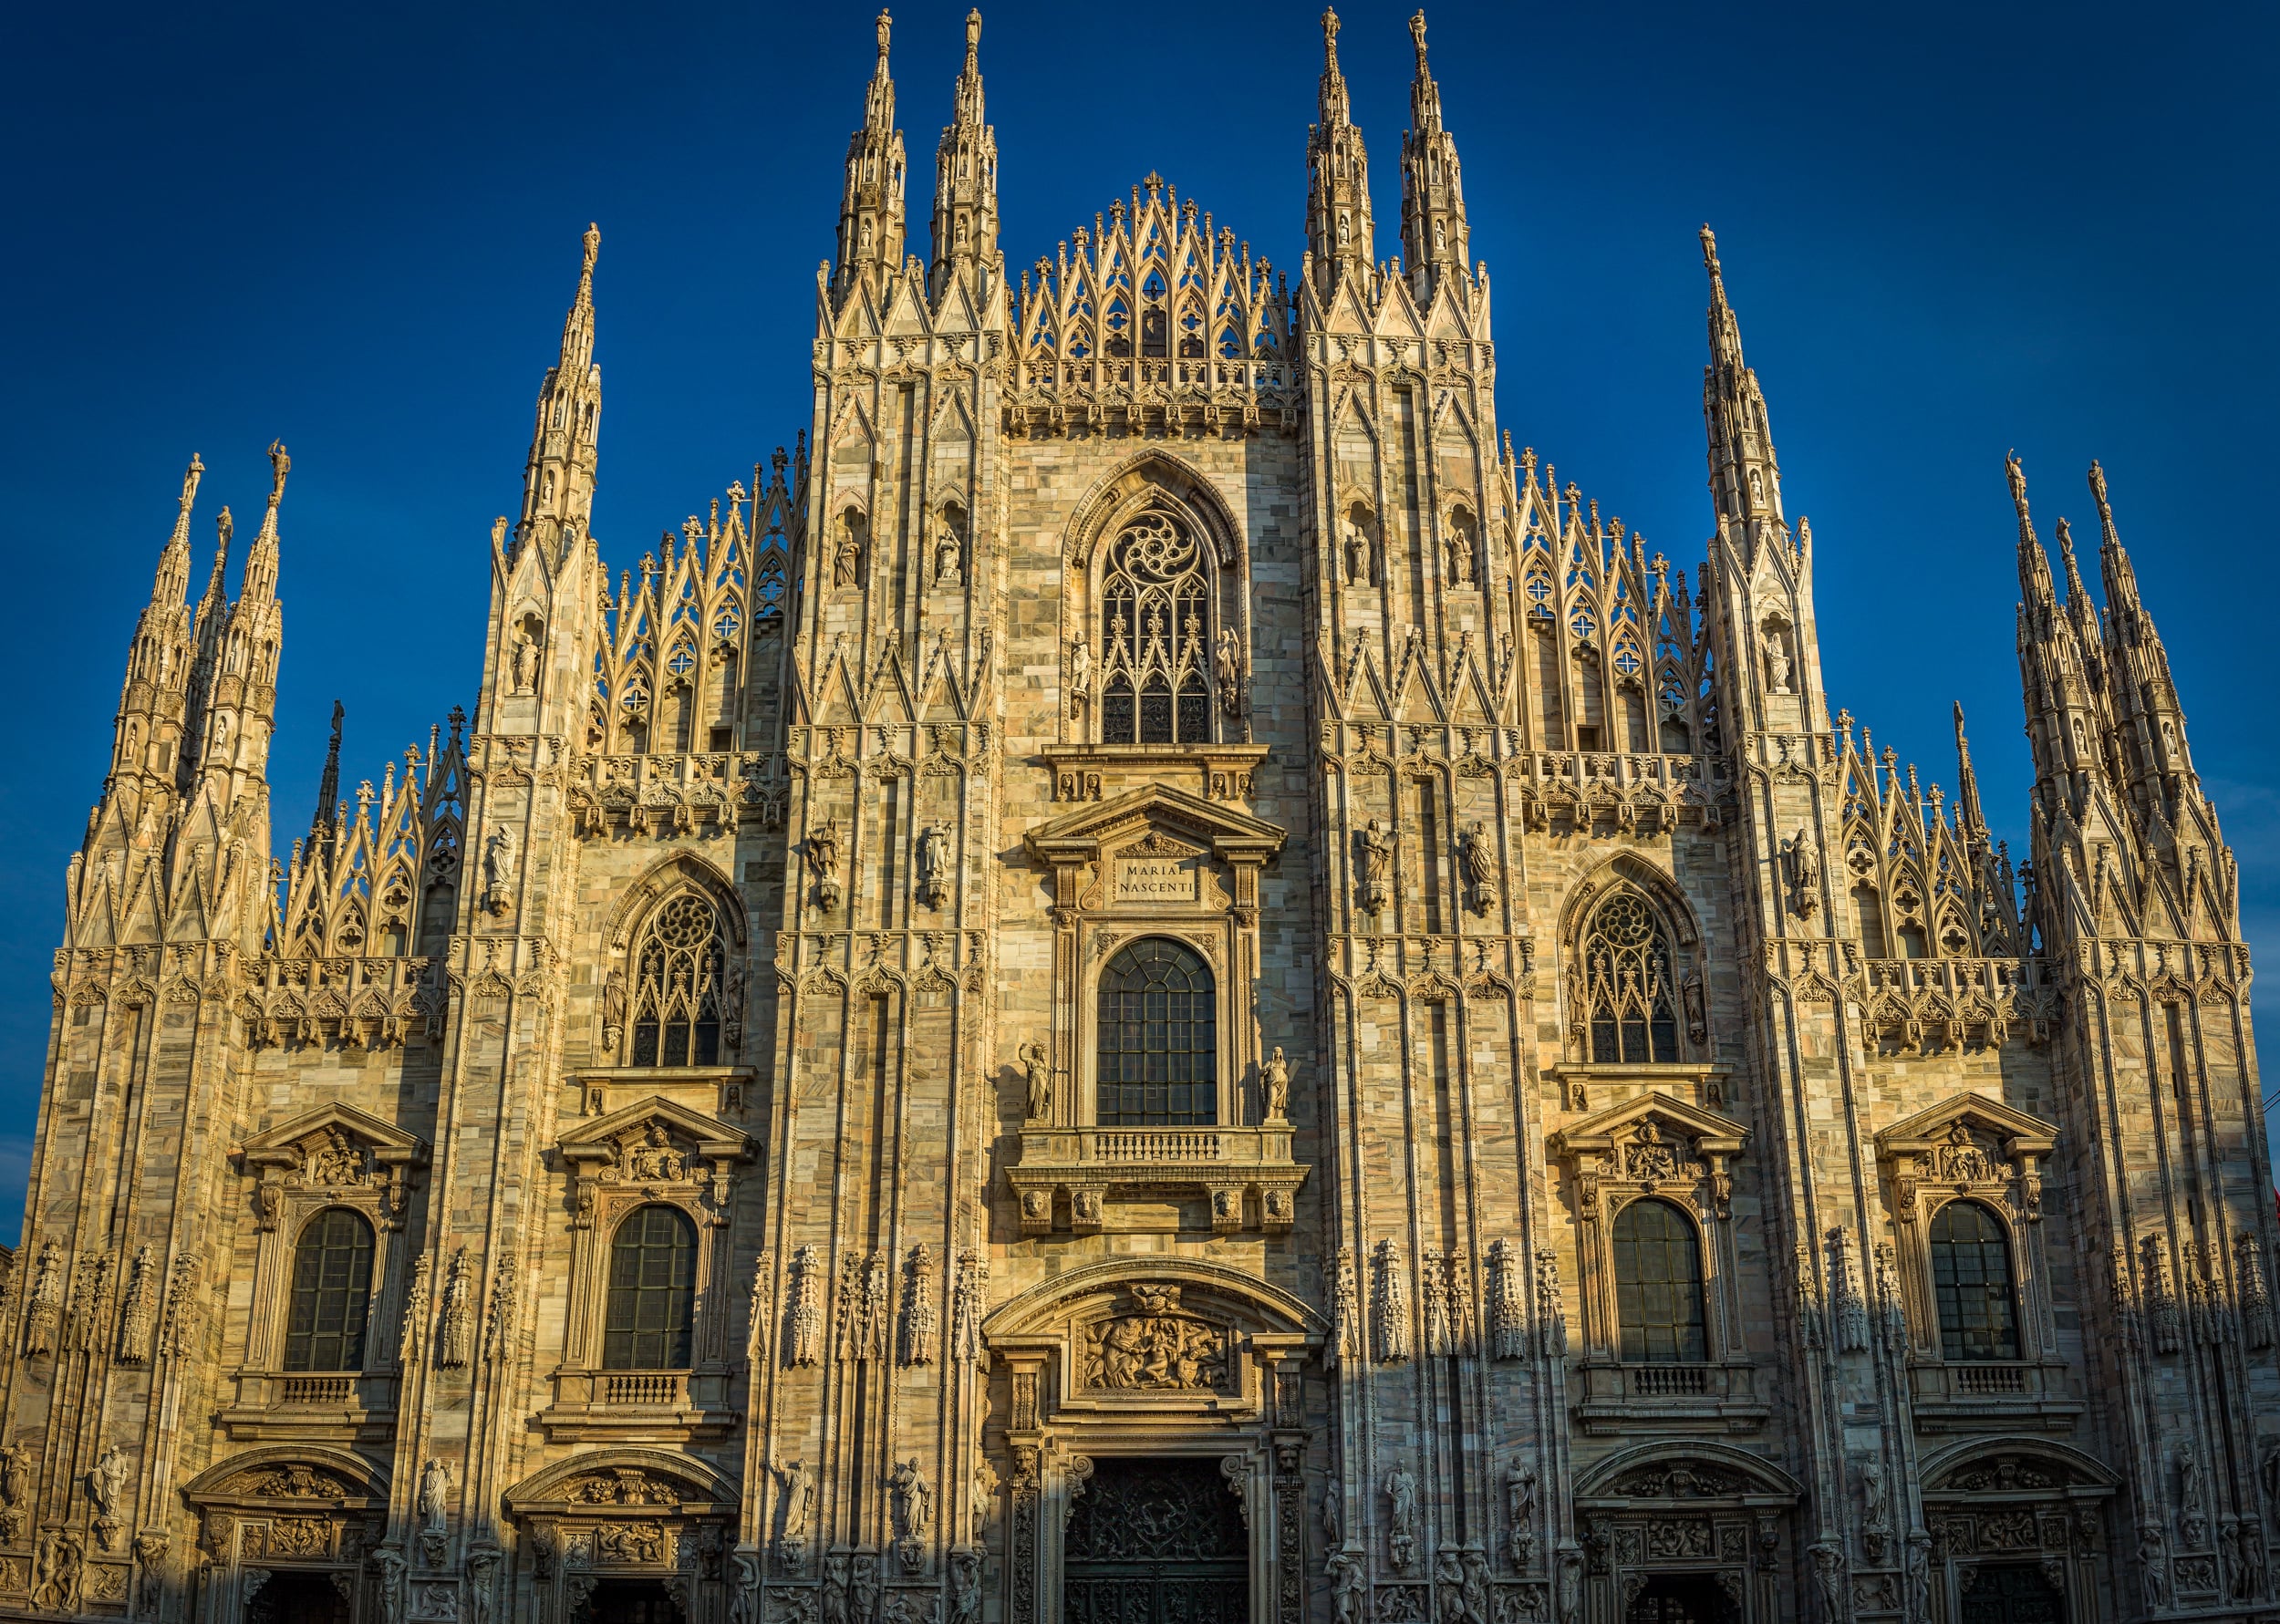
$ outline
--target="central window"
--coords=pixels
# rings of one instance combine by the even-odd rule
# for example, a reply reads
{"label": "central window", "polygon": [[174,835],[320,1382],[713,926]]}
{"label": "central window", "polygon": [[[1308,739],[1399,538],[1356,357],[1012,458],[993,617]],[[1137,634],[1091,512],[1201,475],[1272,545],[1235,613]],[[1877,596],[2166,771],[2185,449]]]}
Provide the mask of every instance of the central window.
{"label": "central window", "polygon": [[1702,1261],[1694,1228],[1673,1205],[1658,1199],[1642,1199],[1626,1205],[1614,1220],[1612,1237],[1622,1357],[1626,1363],[1701,1362],[1706,1359]]}
{"label": "central window", "polygon": [[662,1204],[637,1207],[620,1224],[613,1241],[604,1340],[603,1367],[606,1370],[664,1371],[685,1369],[690,1364],[697,1237],[691,1221],[678,1209]]}
{"label": "central window", "polygon": [[369,1224],[356,1212],[337,1207],[325,1210],[304,1229],[295,1249],[285,1366],[287,1371],[349,1371],[363,1368],[365,1334],[374,1256],[373,1232]]}
{"label": "central window", "polygon": [[1943,1206],[1932,1221],[1929,1237],[1933,1284],[1944,1359],[1952,1360],[2008,1360],[2019,1358],[2019,1345],[2014,1305],[2008,1242],[1999,1220],[1985,1206],[1975,1202],[1956,1200]]}
{"label": "central window", "polygon": [[1101,741],[1113,744],[1208,743],[1211,724],[1209,592],[1200,542],[1178,518],[1165,511],[1149,511],[1132,518],[1112,543],[1101,592]]}
{"label": "central window", "polygon": [[1174,941],[1152,937],[1126,946],[1111,960],[1101,978],[1098,1029],[1097,1124],[1102,1127],[1211,1125],[1217,1122],[1216,988],[1210,971],[1197,954]]}

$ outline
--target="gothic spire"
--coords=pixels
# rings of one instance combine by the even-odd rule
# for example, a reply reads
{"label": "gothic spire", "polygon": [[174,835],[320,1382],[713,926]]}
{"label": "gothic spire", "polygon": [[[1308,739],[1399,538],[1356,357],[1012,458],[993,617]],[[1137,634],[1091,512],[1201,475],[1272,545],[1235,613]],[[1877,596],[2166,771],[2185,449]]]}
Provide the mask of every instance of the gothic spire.
{"label": "gothic spire", "polygon": [[1411,94],[1411,125],[1404,138],[1402,237],[1412,281],[1421,303],[1429,303],[1436,288],[1452,276],[1462,282],[1468,264],[1468,235],[1456,144],[1443,123],[1439,92],[1427,64],[1425,15],[1419,10],[1409,22],[1415,53],[1415,73]]}
{"label": "gothic spire", "polygon": [[241,605],[261,603],[274,598],[279,563],[278,513],[292,462],[282,441],[274,440],[267,452],[273,467],[273,482],[261,524],[249,553],[241,591]]}
{"label": "gothic spire", "polygon": [[938,175],[933,220],[932,293],[938,297],[954,276],[970,279],[975,272],[998,264],[998,208],[995,184],[998,157],[993,129],[986,122],[982,82],[977,61],[982,16],[977,8],[967,15],[964,64],[955,90],[953,121],[944,129],[938,149]]}
{"label": "gothic spire", "polygon": [[1337,58],[1336,40],[1341,24],[1334,11],[1326,9],[1321,16],[1326,62],[1320,84],[1318,121],[1310,130],[1308,152],[1309,168],[1308,245],[1314,263],[1318,292],[1326,301],[1347,273],[1366,278],[1373,264],[1372,222],[1365,149],[1362,135],[1351,119],[1348,92]]}
{"label": "gothic spire", "polygon": [[1706,223],[1699,233],[1711,290],[1708,320],[1710,361],[1705,371],[1705,400],[1711,485],[1718,517],[1744,532],[1752,547],[1767,527],[1787,531],[1780,499],[1779,473],[1764,397],[1753,369],[1745,362],[1736,314],[1728,303],[1714,233]]}
{"label": "gothic spire", "polygon": [[[877,58],[866,92],[864,125],[853,134],[846,160],[838,238],[837,291],[843,299],[866,269],[880,278],[900,268],[905,237],[905,146],[895,122],[895,90],[889,68],[890,16],[883,10],[876,20]],[[979,105],[979,73],[974,88]]]}
{"label": "gothic spire", "polygon": [[1954,723],[1958,762],[1958,790],[1956,808],[1962,828],[1967,836],[1984,837],[1986,832],[1975,773],[1964,729],[1964,711],[1959,700],[1954,704]]}
{"label": "gothic spire", "polygon": [[544,374],[537,403],[534,436],[526,464],[525,491],[515,542],[519,550],[542,521],[555,525],[584,524],[589,517],[596,475],[602,374],[593,359],[596,329],[592,284],[601,239],[597,225],[590,222],[583,236],[580,278],[565,320],[558,361]]}
{"label": "gothic spire", "polygon": [[2021,611],[2033,613],[2038,633],[2047,633],[2050,618],[2057,611],[2057,595],[2047,556],[2033,527],[2022,463],[2014,450],[2006,454],[2006,477],[2014,503],[2018,526],[2017,564],[2022,590],[2026,599]]}
{"label": "gothic spire", "polygon": [[190,524],[194,499],[203,471],[202,462],[194,451],[182,479],[178,508],[178,514],[155,574],[151,603],[175,607],[182,603],[187,589],[191,560]]}
{"label": "gothic spire", "polygon": [[337,698],[333,709],[330,736],[326,762],[322,772],[306,848],[312,855],[325,852],[325,861],[329,862],[331,843],[338,833],[337,804],[339,786],[339,763],[345,716],[345,706]]}

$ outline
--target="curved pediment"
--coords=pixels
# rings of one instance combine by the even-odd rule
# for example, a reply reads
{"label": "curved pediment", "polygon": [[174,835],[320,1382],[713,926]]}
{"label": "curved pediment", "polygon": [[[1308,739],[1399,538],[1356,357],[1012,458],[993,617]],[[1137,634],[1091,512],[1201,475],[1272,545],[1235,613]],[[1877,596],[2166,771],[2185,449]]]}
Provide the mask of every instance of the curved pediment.
{"label": "curved pediment", "polygon": [[1976,1498],[2022,1497],[2045,1498],[2058,1491],[2111,1491],[2120,1482],[2111,1469],[2072,1446],[2039,1438],[2013,1437],[1982,1438],[1966,1440],[1925,1457],[1920,1470],[1926,1497],[1968,1495]]}
{"label": "curved pediment", "polygon": [[254,1450],[216,1463],[183,1488],[185,1497],[198,1506],[289,1503],[349,1509],[387,1505],[389,1489],[385,1473],[366,1459],[345,1452],[307,1445],[279,1445]]}
{"label": "curved pediment", "polygon": [[587,1512],[597,1514],[637,1508],[661,1515],[701,1515],[735,1507],[740,1498],[731,1481],[713,1465],[694,1457],[650,1449],[609,1449],[586,1453],[537,1472],[508,1490],[502,1498],[512,1514]]}
{"label": "curved pediment", "polygon": [[[1293,1336],[1311,1341],[1328,1329],[1309,1306],[1291,1293],[1257,1277],[1221,1265],[1184,1257],[1115,1258],[1084,1267],[1040,1283],[995,1309],[983,1322],[983,1336],[991,1341],[1094,1326],[1123,1314],[1164,1314],[1204,1320],[1246,1333]],[[1172,1299],[1144,1296],[1168,1288],[1175,1294]]]}
{"label": "curved pediment", "polygon": [[1788,1505],[1801,1497],[1801,1486],[1780,1467],[1744,1450],[1709,1441],[1643,1444],[1622,1452],[1599,1464],[1578,1480],[1575,1495],[1577,1505],[1644,1502],[1704,1501],[1735,1504]]}

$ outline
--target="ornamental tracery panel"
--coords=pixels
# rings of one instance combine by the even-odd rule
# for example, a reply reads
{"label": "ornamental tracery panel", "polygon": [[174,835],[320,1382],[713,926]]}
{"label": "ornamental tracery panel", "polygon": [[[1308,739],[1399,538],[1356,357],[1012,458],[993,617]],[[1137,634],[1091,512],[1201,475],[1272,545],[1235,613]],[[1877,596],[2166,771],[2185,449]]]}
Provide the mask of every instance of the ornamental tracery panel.
{"label": "ornamental tracery panel", "polygon": [[1116,531],[1106,550],[1099,589],[1099,739],[1104,744],[1205,744],[1214,740],[1213,711],[1233,697],[1214,690],[1232,688],[1214,667],[1216,648],[1211,572],[1203,540],[1184,516],[1156,505],[1128,517]]}

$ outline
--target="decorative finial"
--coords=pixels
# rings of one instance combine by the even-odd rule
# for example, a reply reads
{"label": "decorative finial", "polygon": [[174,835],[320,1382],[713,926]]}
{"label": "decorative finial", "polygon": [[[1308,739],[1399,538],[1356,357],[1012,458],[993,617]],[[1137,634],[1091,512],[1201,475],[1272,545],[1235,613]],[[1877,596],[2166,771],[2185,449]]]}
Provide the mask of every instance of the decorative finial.
{"label": "decorative finial", "polygon": [[282,441],[274,440],[267,451],[273,466],[273,489],[268,500],[268,506],[273,510],[279,505],[291,466],[291,460]]}
{"label": "decorative finial", "polygon": [[1714,280],[1723,276],[1715,234],[1709,224],[1705,222],[1700,229],[1699,233],[1705,267]]}
{"label": "decorative finial", "polygon": [[891,16],[888,11],[882,9],[876,20],[876,33],[878,54],[882,64],[887,58],[891,28]]}
{"label": "decorative finial", "polygon": [[978,47],[981,32],[982,19],[979,8],[970,9],[966,19],[966,67],[969,74],[976,72],[978,64]]}
{"label": "decorative finial", "polygon": [[2088,483],[2100,516],[2102,527],[2108,530],[2113,528],[2106,480],[2100,463],[2094,459],[2088,470]]}
{"label": "decorative finial", "polygon": [[218,545],[226,553],[233,533],[233,519],[229,507],[223,506],[217,517]]}
{"label": "decorative finial", "polygon": [[1422,77],[1426,71],[1426,49],[1425,39],[1426,25],[1424,13],[1420,9],[1411,18],[1408,26],[1412,36],[1416,57],[1418,72]]}
{"label": "decorative finial", "polygon": [[1146,189],[1152,202],[1161,195],[1166,183],[1160,173],[1152,170],[1144,179],[1143,184]]}
{"label": "decorative finial", "polygon": [[1336,53],[1336,38],[1340,29],[1340,21],[1333,9],[1326,8],[1321,18],[1325,44],[1327,69],[1333,74],[1338,70]]}
{"label": "decorative finial", "polygon": [[180,503],[182,512],[186,516],[192,506],[203,470],[202,462],[197,453],[193,452],[183,477]]}
{"label": "decorative finial", "polygon": [[2073,549],[2068,521],[2062,516],[2055,522],[2056,536],[2062,553],[2069,562],[2073,559]]}
{"label": "decorative finial", "polygon": [[597,259],[600,236],[597,223],[590,222],[583,236],[583,253],[582,278],[590,279]]}

